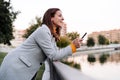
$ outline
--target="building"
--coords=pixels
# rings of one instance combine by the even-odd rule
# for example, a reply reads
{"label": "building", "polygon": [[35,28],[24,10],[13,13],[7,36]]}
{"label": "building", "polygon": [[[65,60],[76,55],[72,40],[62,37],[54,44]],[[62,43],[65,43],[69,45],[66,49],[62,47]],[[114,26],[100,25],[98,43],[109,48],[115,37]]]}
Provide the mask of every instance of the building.
{"label": "building", "polygon": [[94,32],[88,35],[88,37],[92,37],[95,41],[95,43],[98,43],[98,36],[101,35],[102,35],[108,39],[110,43],[112,43],[116,42],[120,43],[120,29],[115,29],[107,31]]}
{"label": "building", "polygon": [[25,35],[25,30],[17,30],[15,29],[13,33],[13,34],[15,38],[11,41],[12,45],[13,46],[17,47],[19,45],[26,39],[24,38],[23,37],[24,33]]}
{"label": "building", "polygon": [[67,26],[68,25],[64,24],[61,30],[61,36],[62,36],[66,35],[67,31]]}

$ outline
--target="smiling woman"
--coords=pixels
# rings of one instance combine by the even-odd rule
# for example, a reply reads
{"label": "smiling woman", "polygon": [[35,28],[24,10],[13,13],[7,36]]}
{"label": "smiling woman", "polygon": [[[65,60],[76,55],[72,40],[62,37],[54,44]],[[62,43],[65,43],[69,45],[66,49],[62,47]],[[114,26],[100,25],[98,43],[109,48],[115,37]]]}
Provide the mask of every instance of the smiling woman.
{"label": "smiling woman", "polygon": [[[54,60],[59,60],[67,56],[72,55],[72,53],[75,53],[76,49],[80,47],[80,45],[81,41],[77,38],[75,39],[67,46],[65,48],[59,49],[58,48],[56,44],[57,41],[59,41],[60,34],[60,30],[64,23],[63,22],[64,18],[63,18],[61,10],[58,8],[49,8],[45,13],[43,17],[43,18],[41,26],[36,29],[21,45],[17,47],[13,50],[8,53],[3,60],[3,61],[0,68],[0,79],[3,80],[34,80],[34,76],[41,67],[42,63],[46,62],[48,64],[45,64],[45,74],[47,69],[48,70],[49,70],[49,66],[47,61],[46,60],[48,59],[53,61]],[[47,76],[44,77],[49,79],[49,71],[47,71]],[[45,80],[47,79],[42,79]]]}

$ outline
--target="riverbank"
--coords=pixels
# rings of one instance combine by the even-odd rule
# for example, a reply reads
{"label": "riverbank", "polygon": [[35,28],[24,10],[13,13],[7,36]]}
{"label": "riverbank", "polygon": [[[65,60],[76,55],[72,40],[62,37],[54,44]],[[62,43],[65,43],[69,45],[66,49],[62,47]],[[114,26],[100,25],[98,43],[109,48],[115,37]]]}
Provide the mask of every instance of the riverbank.
{"label": "riverbank", "polygon": [[[73,55],[77,56],[81,54],[85,54],[96,53],[107,52],[111,52],[116,50],[117,52],[119,50],[120,46],[120,44],[112,44],[108,45],[104,45],[100,46],[102,45],[92,47],[82,46],[78,49],[77,50],[76,54]],[[118,48],[118,50],[115,49]]]}
{"label": "riverbank", "polygon": [[[120,48],[120,44],[111,44],[109,45],[97,45],[93,47],[81,46],[78,50],[77,48],[77,52],[79,52],[84,53],[82,52],[86,53],[97,52],[103,52],[108,51],[119,50]],[[0,52],[7,52],[7,53],[16,47],[8,46],[0,46]]]}

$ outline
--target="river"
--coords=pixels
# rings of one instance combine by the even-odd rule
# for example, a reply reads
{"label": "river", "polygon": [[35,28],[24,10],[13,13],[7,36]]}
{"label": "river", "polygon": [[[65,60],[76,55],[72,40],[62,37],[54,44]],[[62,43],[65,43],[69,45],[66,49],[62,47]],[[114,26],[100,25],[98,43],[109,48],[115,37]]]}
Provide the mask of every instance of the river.
{"label": "river", "polygon": [[120,80],[120,50],[113,50],[115,51],[103,52],[99,52],[86,54],[86,53],[79,54],[79,56],[73,56],[68,58],[67,60],[70,61],[74,61],[74,63],[80,64],[81,68],[80,71],[87,75],[96,79],[97,80]]}

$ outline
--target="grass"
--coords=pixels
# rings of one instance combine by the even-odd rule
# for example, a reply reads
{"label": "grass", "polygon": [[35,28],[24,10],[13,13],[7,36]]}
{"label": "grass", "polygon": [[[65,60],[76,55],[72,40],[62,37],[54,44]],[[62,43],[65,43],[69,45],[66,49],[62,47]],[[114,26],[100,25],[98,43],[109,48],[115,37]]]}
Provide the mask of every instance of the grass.
{"label": "grass", "polygon": [[44,63],[40,68],[37,74],[36,79],[37,80],[42,80],[42,77],[45,67]]}
{"label": "grass", "polygon": [[[44,63],[40,68],[37,74],[36,79],[37,80],[42,80],[42,76],[45,68]],[[0,53],[0,66],[2,62],[7,53],[1,52]]]}
{"label": "grass", "polygon": [[1,66],[1,62],[2,62],[4,57],[5,57],[7,53],[1,52],[0,53],[0,64]]}
{"label": "grass", "polygon": [[73,62],[74,61],[70,61],[70,62],[62,60],[61,62],[70,66],[77,69],[81,69],[81,65]]}

